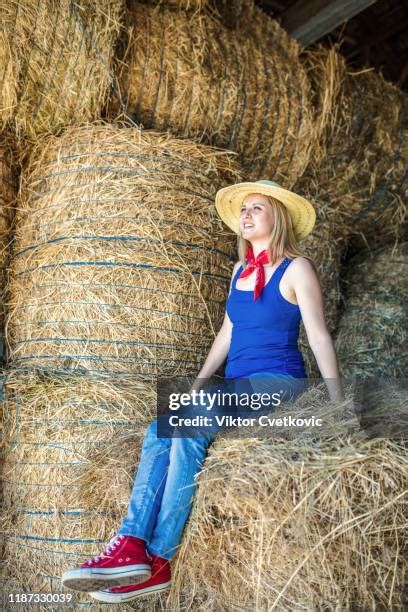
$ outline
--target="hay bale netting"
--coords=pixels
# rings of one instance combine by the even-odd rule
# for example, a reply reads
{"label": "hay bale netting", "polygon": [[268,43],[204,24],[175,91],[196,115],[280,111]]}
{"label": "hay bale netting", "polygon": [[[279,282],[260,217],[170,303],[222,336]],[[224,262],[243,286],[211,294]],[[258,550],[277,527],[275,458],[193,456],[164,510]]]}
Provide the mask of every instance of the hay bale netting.
{"label": "hay bale netting", "polygon": [[[311,153],[312,125],[308,81],[299,60],[299,45],[275,22],[269,19],[269,47],[261,47],[251,31],[243,37],[238,37],[236,31],[225,28],[217,21],[205,14],[176,12],[164,8],[148,7],[135,3],[129,12],[128,41],[117,71],[117,85],[126,107],[146,127],[170,131],[178,136],[191,137],[197,140],[237,151],[241,156],[247,178],[271,177],[284,186],[290,187],[306,166]],[[112,95],[109,113],[112,118],[121,111],[116,95]]]}
{"label": "hay bale netting", "polygon": [[345,307],[340,320],[335,342],[344,375],[362,378],[381,375],[408,379],[408,356],[407,351],[408,317],[407,313],[408,293],[408,241],[394,247],[384,247],[375,251],[361,254],[349,260],[342,281],[342,289],[344,293]]}
{"label": "hay bale netting", "polygon": [[320,147],[313,143],[316,155],[311,156],[309,164],[301,179],[317,186],[316,199],[329,202],[337,210],[350,238],[349,245],[350,250],[379,246],[395,240],[401,233],[406,212],[405,204],[407,184],[406,171],[408,156],[408,110],[406,94],[374,72],[353,73],[348,70],[344,59],[332,49],[328,51],[321,47],[311,51],[305,51],[300,57],[312,87],[314,108],[320,113],[323,120],[316,123],[316,132],[321,142]]}
{"label": "hay bale netting", "polygon": [[[149,380],[97,380],[90,377],[41,377],[8,371],[6,379],[4,466],[2,475],[3,499],[1,522],[4,544],[3,583],[4,592],[61,592],[60,575],[66,570],[97,554],[115,534],[126,512],[141,443],[146,426],[153,418],[156,402],[156,386]],[[91,600],[89,595],[72,592],[72,603]]]}
{"label": "hay bale netting", "polygon": [[57,3],[50,0],[11,0],[1,5],[0,57],[5,60],[0,65],[0,127],[12,119],[18,134],[34,138],[43,133],[53,131],[72,123],[100,118],[110,83],[110,68],[115,43],[119,33],[122,10],[122,0],[61,0]]}
{"label": "hay bale netting", "polygon": [[11,230],[17,193],[17,175],[15,161],[15,153],[16,153],[11,134],[4,132],[0,134],[0,344],[0,360],[4,360],[5,352],[4,328],[5,312],[6,288],[6,272],[9,256],[9,245],[11,237]]}
{"label": "hay bale netting", "polygon": [[[367,440],[357,428],[350,436],[344,427],[343,433],[321,444],[299,437],[282,439],[269,433],[252,433],[250,438],[232,439],[230,435],[220,436],[212,445],[198,480],[199,485],[192,514],[175,562],[173,587],[167,603],[170,609],[196,609],[222,612],[232,610],[347,610],[402,609],[405,564],[402,545],[406,528],[404,493],[407,486],[407,450],[401,441],[378,439]],[[323,405],[313,391],[300,398],[291,414],[317,414]],[[395,398],[395,405],[390,405],[390,413],[402,403],[407,407],[407,398],[405,393]],[[351,413],[346,405],[332,405],[333,413]]]}
{"label": "hay bale netting", "polygon": [[166,135],[101,124],[69,128],[61,137],[51,136],[38,143],[23,174],[10,274],[7,329],[8,361],[16,368],[52,368],[110,374],[197,374],[222,323],[233,263],[236,259],[236,236],[227,231],[215,210],[214,198],[217,188],[241,180],[233,155],[185,140],[178,140]]}

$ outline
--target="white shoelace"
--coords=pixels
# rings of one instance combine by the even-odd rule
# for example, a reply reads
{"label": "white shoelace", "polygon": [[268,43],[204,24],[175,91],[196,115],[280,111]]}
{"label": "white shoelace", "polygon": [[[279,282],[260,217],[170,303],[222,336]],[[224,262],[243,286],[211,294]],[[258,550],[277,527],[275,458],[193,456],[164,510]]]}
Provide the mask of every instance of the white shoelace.
{"label": "white shoelace", "polygon": [[116,547],[120,544],[121,540],[123,540],[124,536],[122,535],[118,535],[111,539],[103,553],[100,555],[95,557],[88,562],[89,564],[95,562],[99,561],[99,559],[107,558],[112,555],[105,553],[112,553]]}

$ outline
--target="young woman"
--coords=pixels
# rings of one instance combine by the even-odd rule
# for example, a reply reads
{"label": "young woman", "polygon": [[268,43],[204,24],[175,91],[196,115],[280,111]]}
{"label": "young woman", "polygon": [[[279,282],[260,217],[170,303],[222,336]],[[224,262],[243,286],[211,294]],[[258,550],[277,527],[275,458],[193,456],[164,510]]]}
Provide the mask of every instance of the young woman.
{"label": "young woman", "polygon": [[[298,242],[312,231],[315,221],[315,213],[311,204],[302,197],[281,187],[271,180],[233,185],[220,190],[216,197],[216,208],[223,221],[238,235],[239,260],[234,266],[223,324],[190,391],[200,390],[203,379],[209,379],[227,359],[225,380],[250,379],[252,384],[261,375],[272,381],[277,377],[280,387],[283,379],[293,398],[302,391],[301,381],[306,378],[303,359],[297,345],[300,320],[304,323],[308,340],[328,389],[331,399],[343,399],[337,360],[332,340],[325,323],[321,288],[313,262],[300,251]],[[97,600],[109,603],[122,603],[140,596],[165,590],[171,585],[170,562],[176,552],[191,508],[196,478],[215,432],[198,437],[158,438],[156,419],[147,429],[127,513],[115,537],[101,554],[87,561],[79,568],[69,570],[63,574],[62,581],[66,587],[87,591]]]}

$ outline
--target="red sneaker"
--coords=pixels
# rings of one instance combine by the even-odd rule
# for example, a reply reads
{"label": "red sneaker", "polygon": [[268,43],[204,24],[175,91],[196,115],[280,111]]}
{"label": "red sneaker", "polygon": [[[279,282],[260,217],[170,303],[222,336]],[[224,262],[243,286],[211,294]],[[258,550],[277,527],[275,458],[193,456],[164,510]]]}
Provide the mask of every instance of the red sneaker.
{"label": "red sneaker", "polygon": [[145,542],[141,539],[131,536],[118,535],[110,541],[104,552],[100,555],[90,559],[77,568],[64,572],[61,579],[64,586],[76,590],[89,592],[94,589],[129,584],[129,582],[136,583],[145,581],[151,576],[151,562],[145,547]]}
{"label": "red sneaker", "polygon": [[151,577],[143,583],[128,585],[130,586],[115,587],[105,590],[88,593],[95,599],[107,603],[122,603],[150,594],[158,593],[171,587],[171,573],[169,561],[156,555],[152,554]]}

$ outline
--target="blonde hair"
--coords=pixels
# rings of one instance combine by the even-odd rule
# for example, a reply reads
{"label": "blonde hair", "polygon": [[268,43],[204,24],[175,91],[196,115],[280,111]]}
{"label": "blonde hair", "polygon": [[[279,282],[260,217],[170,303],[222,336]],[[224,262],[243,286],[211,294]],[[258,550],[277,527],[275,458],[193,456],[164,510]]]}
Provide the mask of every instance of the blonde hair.
{"label": "blonde hair", "polygon": [[[291,217],[287,208],[278,200],[270,196],[265,196],[271,206],[274,216],[274,224],[268,242],[266,249],[270,255],[272,265],[277,261],[283,257],[294,258],[299,256],[306,257],[310,262],[317,273],[316,267],[312,259],[301,250],[295,237]],[[247,248],[251,243],[238,234],[238,258],[245,269]]]}

